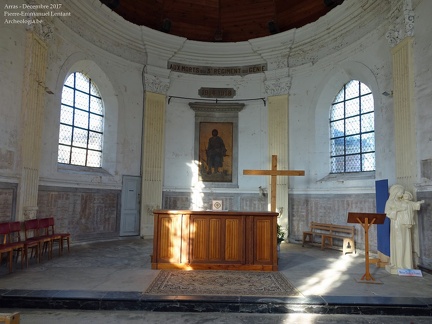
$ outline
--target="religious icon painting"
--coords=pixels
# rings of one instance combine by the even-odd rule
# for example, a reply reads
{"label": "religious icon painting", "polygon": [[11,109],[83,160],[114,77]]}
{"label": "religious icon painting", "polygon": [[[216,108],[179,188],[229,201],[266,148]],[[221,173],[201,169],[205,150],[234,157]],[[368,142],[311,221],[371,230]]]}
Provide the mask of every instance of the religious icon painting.
{"label": "religious icon painting", "polygon": [[233,154],[233,123],[229,122],[201,122],[199,125],[199,172],[200,180],[204,182],[232,182]]}

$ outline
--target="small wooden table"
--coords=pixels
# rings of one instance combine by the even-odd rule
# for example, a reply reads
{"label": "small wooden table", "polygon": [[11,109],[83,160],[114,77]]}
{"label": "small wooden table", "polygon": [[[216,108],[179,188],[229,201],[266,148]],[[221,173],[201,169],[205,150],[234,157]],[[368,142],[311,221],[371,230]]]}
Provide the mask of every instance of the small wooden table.
{"label": "small wooden table", "polygon": [[170,210],[154,210],[154,234],[152,264],[152,269],[169,269],[202,270],[212,269],[225,270],[244,270],[277,271],[277,219],[278,213],[270,212],[205,211]]}

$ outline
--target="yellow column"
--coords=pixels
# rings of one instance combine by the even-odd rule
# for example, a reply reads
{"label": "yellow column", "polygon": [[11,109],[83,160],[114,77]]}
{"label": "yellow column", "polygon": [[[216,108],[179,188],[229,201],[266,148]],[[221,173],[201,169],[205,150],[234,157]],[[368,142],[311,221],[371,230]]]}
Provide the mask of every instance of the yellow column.
{"label": "yellow column", "polygon": [[[288,95],[268,96],[268,130],[269,152],[269,156],[277,155],[279,170],[288,170],[288,122]],[[276,212],[282,213],[280,221],[283,228],[288,230],[288,195],[289,191],[288,180],[289,177],[282,176],[277,177],[276,202]],[[271,192],[269,192],[269,197],[271,196]]]}
{"label": "yellow column", "polygon": [[22,95],[21,152],[22,169],[18,192],[18,201],[17,205],[18,215],[18,220],[24,220],[36,217],[39,179],[39,169],[41,149],[41,136],[43,128],[43,120],[45,101],[45,79],[47,63],[47,47],[43,40],[32,31],[27,31],[25,59],[24,76]]}
{"label": "yellow column", "polygon": [[165,119],[166,99],[165,95],[146,91],[145,95],[144,126],[142,161],[142,182],[141,217],[141,237],[148,237],[153,236],[153,210],[161,208],[162,204],[163,176],[164,154],[164,133]]}
{"label": "yellow column", "polygon": [[416,159],[415,120],[414,89],[413,72],[412,49],[413,37],[407,37],[392,49],[393,65],[394,102],[395,126],[395,142],[396,164],[396,174],[397,182],[405,186],[408,190],[412,191],[414,182],[416,181]]}
{"label": "yellow column", "polygon": [[[413,41],[413,37],[406,37],[392,48],[393,68],[393,88],[394,111],[395,143],[396,175],[397,183],[402,185],[416,197],[415,189],[414,185],[417,180],[417,160],[416,137],[416,112],[414,99],[413,56],[413,51],[412,47]],[[416,256],[419,252],[419,240],[417,215],[415,215],[415,224],[413,227],[413,251]]]}

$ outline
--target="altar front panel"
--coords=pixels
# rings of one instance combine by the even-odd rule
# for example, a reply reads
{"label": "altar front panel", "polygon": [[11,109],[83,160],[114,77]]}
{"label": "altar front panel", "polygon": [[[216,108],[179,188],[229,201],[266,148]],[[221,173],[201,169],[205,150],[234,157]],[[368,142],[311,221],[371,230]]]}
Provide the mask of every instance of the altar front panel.
{"label": "altar front panel", "polygon": [[277,213],[263,212],[233,212],[223,211],[219,212],[205,211],[180,211],[154,210],[155,223],[154,244],[153,248],[152,269],[221,269],[244,270],[260,270],[273,271],[277,270],[276,232],[276,221]]}

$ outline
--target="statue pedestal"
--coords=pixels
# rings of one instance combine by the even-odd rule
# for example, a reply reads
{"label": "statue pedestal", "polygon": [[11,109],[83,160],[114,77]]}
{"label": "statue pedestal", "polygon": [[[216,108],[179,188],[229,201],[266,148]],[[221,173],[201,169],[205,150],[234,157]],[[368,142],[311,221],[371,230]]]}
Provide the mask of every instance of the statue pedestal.
{"label": "statue pedestal", "polygon": [[385,270],[391,274],[396,274],[397,276],[398,272],[398,268],[395,267],[391,265],[386,265],[385,268]]}
{"label": "statue pedestal", "polygon": [[375,265],[380,268],[384,268],[389,265],[389,257],[385,255],[380,252],[378,252],[378,257],[370,260],[370,264],[371,263],[377,264]]}

